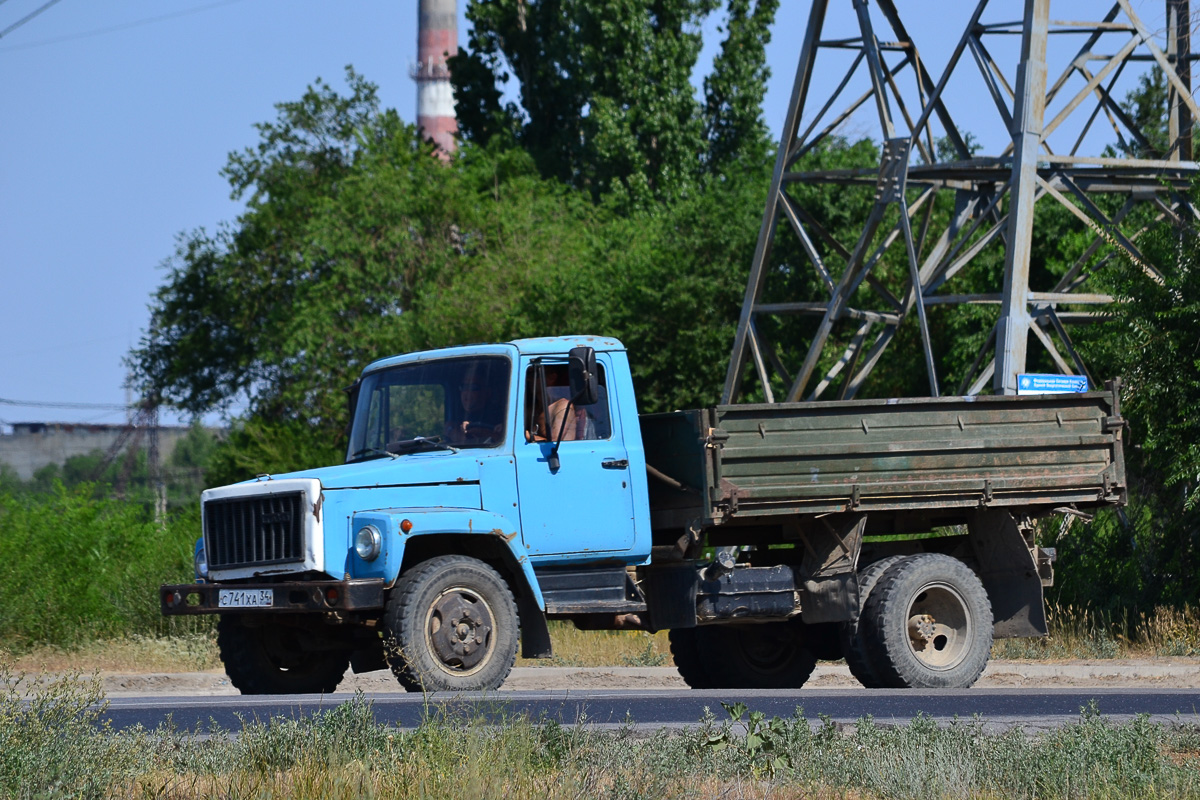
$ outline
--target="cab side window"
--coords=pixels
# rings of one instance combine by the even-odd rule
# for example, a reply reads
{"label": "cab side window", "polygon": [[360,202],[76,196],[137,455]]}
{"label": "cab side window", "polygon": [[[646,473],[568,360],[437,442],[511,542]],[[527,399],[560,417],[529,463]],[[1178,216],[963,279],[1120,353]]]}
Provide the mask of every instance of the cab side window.
{"label": "cab side window", "polygon": [[[542,374],[537,366],[528,367],[526,378],[525,419],[526,440],[532,442],[556,441],[562,431],[562,441],[597,440],[612,438],[612,428],[604,366],[598,364],[599,401],[589,406],[569,405],[570,393],[566,364],[546,363]],[[543,374],[545,379],[544,386],[540,378]]]}

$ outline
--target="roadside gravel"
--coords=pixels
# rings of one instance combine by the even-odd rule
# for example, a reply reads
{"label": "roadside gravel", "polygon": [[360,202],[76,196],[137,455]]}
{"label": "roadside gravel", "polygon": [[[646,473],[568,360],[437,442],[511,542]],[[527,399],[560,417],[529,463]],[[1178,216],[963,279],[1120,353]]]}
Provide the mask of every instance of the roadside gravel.
{"label": "roadside gravel", "polygon": [[[1146,659],[1048,661],[991,661],[976,686],[994,688],[1200,688],[1200,658],[1158,658]],[[517,667],[513,671],[500,691],[596,689],[687,689],[673,667]],[[222,671],[182,673],[99,673],[107,697],[165,696],[210,696],[238,694]],[[339,693],[361,691],[369,693],[403,692],[387,670],[359,675],[348,673],[338,689]],[[813,688],[852,688],[859,685],[843,663],[821,663],[805,686]]]}

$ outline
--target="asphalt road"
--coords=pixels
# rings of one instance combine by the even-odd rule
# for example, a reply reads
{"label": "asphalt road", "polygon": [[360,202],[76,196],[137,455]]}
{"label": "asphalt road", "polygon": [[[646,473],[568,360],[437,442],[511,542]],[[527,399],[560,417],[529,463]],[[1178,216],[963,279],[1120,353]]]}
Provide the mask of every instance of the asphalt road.
{"label": "asphalt road", "polygon": [[[738,701],[769,716],[791,717],[799,708],[810,721],[826,716],[839,723],[850,723],[870,715],[879,724],[905,723],[922,713],[942,723],[979,716],[987,728],[1043,729],[1078,719],[1082,710],[1093,705],[1105,716],[1118,720],[1145,713],[1156,721],[1200,725],[1200,691],[1193,689],[976,689],[937,691],[840,689],[830,690],[758,691],[601,690],[559,691],[521,691],[498,694],[429,695],[394,693],[366,694],[378,722],[399,728],[413,728],[429,715],[498,720],[520,715],[572,725],[582,722],[596,727],[613,727],[631,723],[641,728],[696,726],[709,708],[718,720],[728,718],[720,703]],[[235,732],[247,721],[305,717],[353,699],[352,693],[327,695],[113,698],[106,716],[117,729],[140,725],[152,728],[169,720],[177,729],[200,733],[215,725]]]}

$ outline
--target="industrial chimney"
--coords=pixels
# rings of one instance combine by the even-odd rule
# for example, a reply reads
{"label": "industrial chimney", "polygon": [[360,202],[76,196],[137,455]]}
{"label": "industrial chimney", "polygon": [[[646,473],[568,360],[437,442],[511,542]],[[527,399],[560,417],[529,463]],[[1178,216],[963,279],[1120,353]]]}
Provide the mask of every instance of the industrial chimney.
{"label": "industrial chimney", "polygon": [[418,85],[417,122],[425,137],[430,138],[446,154],[454,153],[457,128],[453,95],[446,63],[447,57],[457,54],[457,23],[456,0],[419,0],[418,62],[412,76]]}

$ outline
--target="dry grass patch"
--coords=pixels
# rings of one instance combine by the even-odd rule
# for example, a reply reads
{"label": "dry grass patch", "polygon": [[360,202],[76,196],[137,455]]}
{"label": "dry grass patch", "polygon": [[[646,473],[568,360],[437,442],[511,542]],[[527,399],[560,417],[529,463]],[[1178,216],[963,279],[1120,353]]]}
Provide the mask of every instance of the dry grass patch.
{"label": "dry grass patch", "polygon": [[45,645],[28,649],[8,656],[15,669],[28,673],[105,672],[138,673],[207,671],[222,668],[214,635],[208,633],[169,637],[152,637],[133,635],[117,639],[92,641],[72,648]]}
{"label": "dry grass patch", "polygon": [[[202,632],[170,637],[131,636],[115,639],[93,641],[74,647],[45,646],[7,649],[8,657],[16,669],[32,673],[97,672],[141,673],[206,671],[222,669],[213,632]],[[518,659],[517,666],[551,666],[592,667],[619,666],[673,666],[666,631],[653,634],[641,631],[580,631],[567,622],[551,621],[550,630],[555,656],[551,659]],[[0,644],[0,656],[6,652],[6,648]]]}
{"label": "dry grass patch", "polygon": [[618,631],[585,631],[577,629],[573,624],[553,619],[549,625],[554,654],[553,659],[518,659],[517,666],[561,666],[584,667],[625,666],[639,667],[673,666],[666,630],[653,634],[643,631],[622,630]]}
{"label": "dry grass patch", "polygon": [[1200,656],[1200,608],[1188,606],[1183,608],[1159,607],[1148,613],[1105,614],[1090,609],[1050,604],[1047,608],[1048,636],[1044,638],[998,640],[992,650],[992,658],[1041,660],[1139,658],[1182,656]]}

